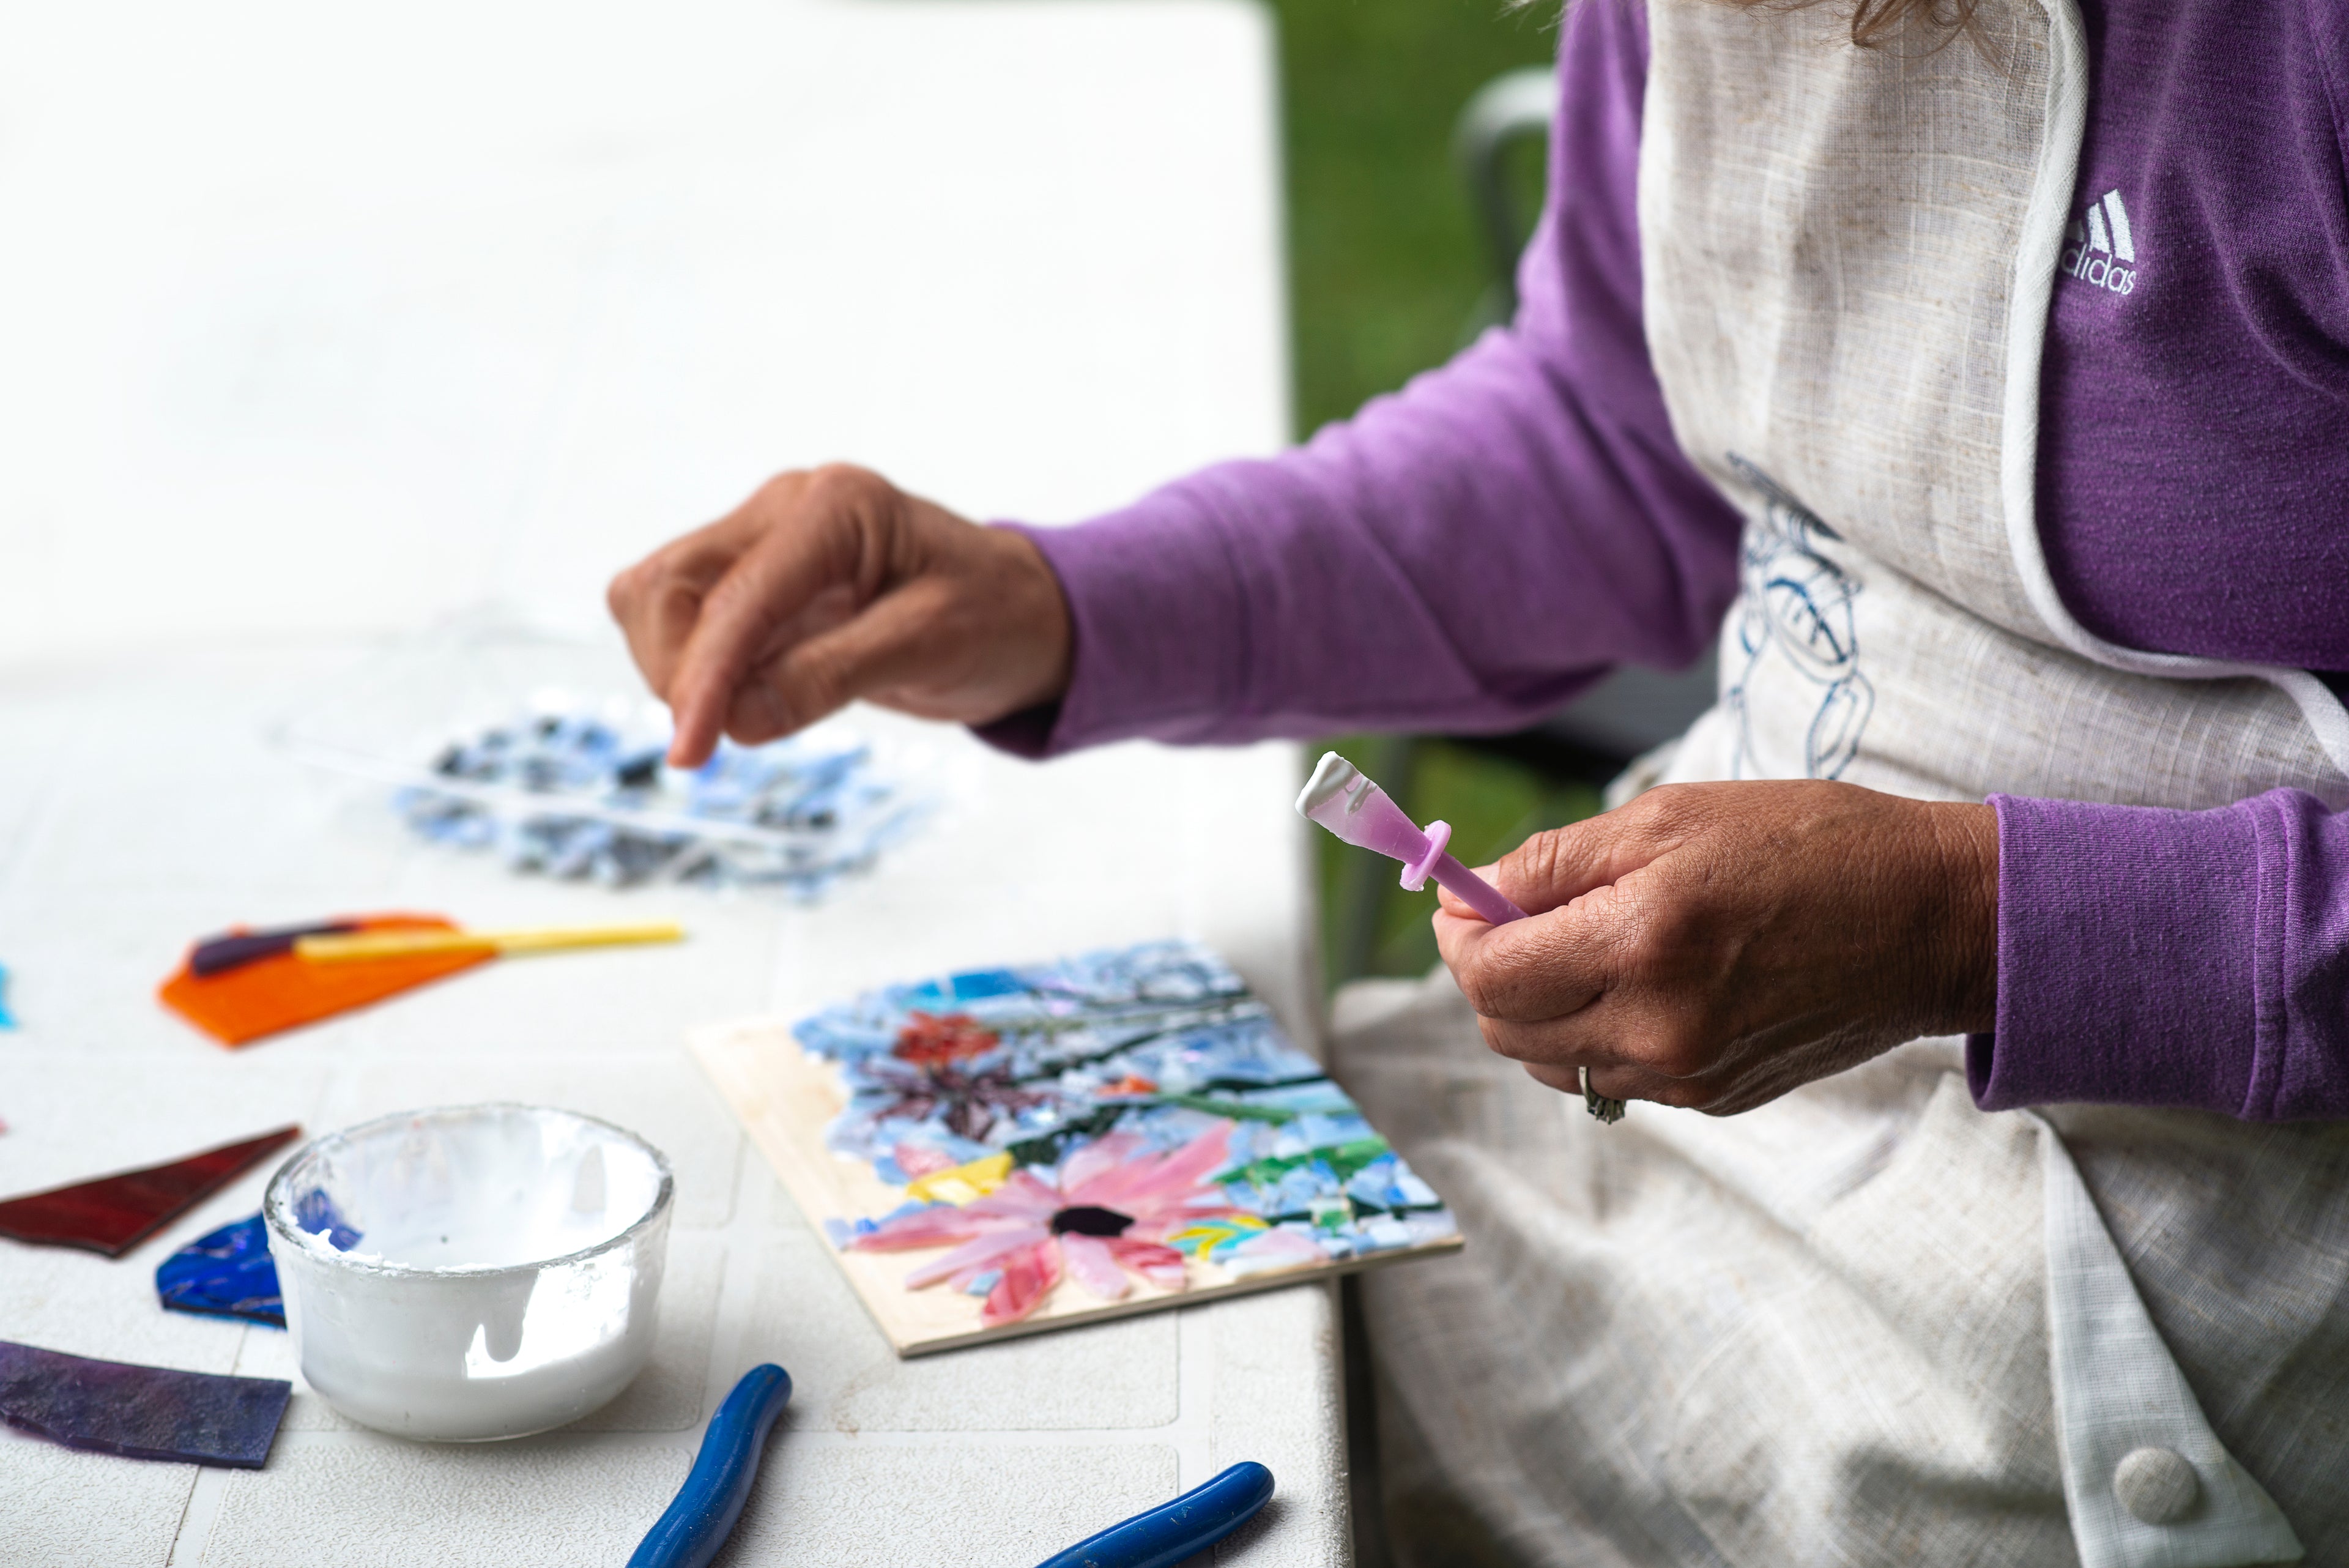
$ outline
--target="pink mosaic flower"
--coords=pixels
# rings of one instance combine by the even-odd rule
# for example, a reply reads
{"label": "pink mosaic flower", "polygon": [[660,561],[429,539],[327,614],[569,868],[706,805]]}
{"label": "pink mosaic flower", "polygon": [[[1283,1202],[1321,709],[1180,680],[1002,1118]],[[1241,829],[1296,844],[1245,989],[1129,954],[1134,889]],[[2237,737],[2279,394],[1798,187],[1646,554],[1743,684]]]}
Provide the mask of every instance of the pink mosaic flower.
{"label": "pink mosaic flower", "polygon": [[907,1290],[947,1281],[960,1290],[988,1271],[1001,1271],[983,1306],[982,1324],[990,1327],[1022,1320],[1042,1303],[1065,1272],[1097,1299],[1118,1300],[1131,1293],[1130,1272],[1164,1290],[1181,1290],[1185,1282],[1185,1259],[1164,1239],[1195,1220],[1232,1212],[1220,1188],[1204,1179],[1226,1163],[1232,1122],[1221,1121],[1174,1150],[1151,1154],[1138,1133],[1112,1132],[1071,1153],[1061,1166],[1057,1186],[1021,1168],[993,1192],[961,1207],[932,1207],[889,1221],[852,1243],[858,1250],[883,1251],[952,1246],[952,1251],[907,1273]]}

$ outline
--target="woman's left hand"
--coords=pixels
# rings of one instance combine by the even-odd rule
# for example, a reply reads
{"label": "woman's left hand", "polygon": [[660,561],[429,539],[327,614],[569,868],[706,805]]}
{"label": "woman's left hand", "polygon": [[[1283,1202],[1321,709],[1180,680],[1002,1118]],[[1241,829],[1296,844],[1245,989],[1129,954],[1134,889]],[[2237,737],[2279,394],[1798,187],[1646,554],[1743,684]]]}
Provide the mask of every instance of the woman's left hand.
{"label": "woman's left hand", "polygon": [[1615,811],[1530,838],[1487,874],[1530,918],[1493,928],[1446,892],[1433,921],[1441,950],[1492,1047],[1558,1090],[1578,1093],[1581,1066],[1598,1095],[1733,1114],[1854,1065],[1914,1036],[1992,1028],[1996,994],[1997,824],[1992,806],[1920,802],[1835,783],[1799,780],[1658,786]]}

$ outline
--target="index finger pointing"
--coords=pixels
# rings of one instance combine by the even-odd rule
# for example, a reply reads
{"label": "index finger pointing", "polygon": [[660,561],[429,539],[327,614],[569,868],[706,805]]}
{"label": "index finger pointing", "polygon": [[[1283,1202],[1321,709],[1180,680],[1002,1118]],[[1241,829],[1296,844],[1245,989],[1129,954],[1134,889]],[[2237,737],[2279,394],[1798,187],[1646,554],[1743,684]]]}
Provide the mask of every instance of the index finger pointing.
{"label": "index finger pointing", "polygon": [[651,689],[665,700],[676,662],[698,618],[703,597],[757,536],[757,521],[747,505],[720,520],[676,538],[615,576],[606,591],[607,607],[625,636],[631,655]]}
{"label": "index finger pointing", "polygon": [[876,586],[881,552],[873,537],[877,518],[868,497],[842,495],[837,485],[812,484],[785,515],[776,519],[706,595],[696,624],[678,659],[668,698],[676,727],[669,759],[677,766],[697,766],[712,753],[741,683],[750,671],[782,650],[772,642],[815,596],[834,586],[850,587],[860,600]]}

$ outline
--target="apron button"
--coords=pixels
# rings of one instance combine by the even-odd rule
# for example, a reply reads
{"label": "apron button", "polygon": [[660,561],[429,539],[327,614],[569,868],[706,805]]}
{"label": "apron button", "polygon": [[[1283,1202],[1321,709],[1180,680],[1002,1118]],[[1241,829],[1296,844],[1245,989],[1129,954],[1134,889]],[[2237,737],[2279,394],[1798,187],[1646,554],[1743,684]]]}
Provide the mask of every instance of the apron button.
{"label": "apron button", "polygon": [[2147,1524],[2162,1525],[2178,1523],[2192,1512],[2199,1496],[2199,1480],[2192,1465],[2179,1454],[2167,1448],[2145,1447],[2131,1451],[2120,1460],[2114,1476],[2113,1490],[2118,1501],[2132,1517]]}

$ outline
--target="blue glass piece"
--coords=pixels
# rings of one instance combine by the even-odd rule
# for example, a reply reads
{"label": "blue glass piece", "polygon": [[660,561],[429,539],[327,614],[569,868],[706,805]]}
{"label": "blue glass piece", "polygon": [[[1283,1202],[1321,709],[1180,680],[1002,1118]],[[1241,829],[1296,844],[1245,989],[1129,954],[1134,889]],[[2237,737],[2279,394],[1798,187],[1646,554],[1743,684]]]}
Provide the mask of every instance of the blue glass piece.
{"label": "blue glass piece", "polygon": [[306,1234],[316,1235],[325,1232],[330,1244],[338,1251],[348,1251],[362,1237],[362,1232],[349,1226],[325,1190],[315,1188],[297,1198],[295,1208],[296,1222]]}
{"label": "blue glass piece", "polygon": [[7,1007],[6,995],[8,972],[5,966],[0,966],[0,1029],[13,1029],[17,1027],[16,1022]]}
{"label": "blue glass piece", "polygon": [[168,1257],[156,1270],[156,1286],[163,1307],[195,1314],[239,1318],[283,1328],[286,1325],[277,1277],[269,1252],[263,1217],[258,1214],[212,1231]]}
{"label": "blue glass piece", "polygon": [[1280,1211],[1286,1212],[1308,1209],[1333,1185],[1332,1173],[1328,1173],[1326,1167],[1317,1161],[1310,1165],[1295,1168],[1282,1174],[1276,1189],[1276,1202]]}
{"label": "blue glass piece", "polygon": [[933,1010],[951,1005],[952,997],[951,987],[935,981],[925,981],[918,983],[891,987],[885,994],[892,1010],[909,1009]]}
{"label": "blue glass piece", "polygon": [[1344,1113],[1333,1115],[1323,1112],[1311,1112],[1301,1115],[1295,1126],[1297,1133],[1311,1147],[1333,1147],[1377,1136],[1369,1121],[1350,1106]]}
{"label": "blue glass piece", "polygon": [[948,978],[955,1003],[963,1003],[992,997],[1027,994],[1027,988],[1010,970],[996,969],[955,974]]}
{"label": "blue glass piece", "polygon": [[1394,1181],[1394,1195],[1397,1207],[1434,1208],[1440,1206],[1440,1199],[1432,1188],[1405,1166],[1398,1169]]}

